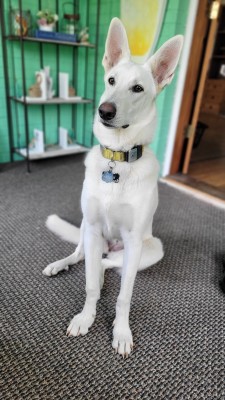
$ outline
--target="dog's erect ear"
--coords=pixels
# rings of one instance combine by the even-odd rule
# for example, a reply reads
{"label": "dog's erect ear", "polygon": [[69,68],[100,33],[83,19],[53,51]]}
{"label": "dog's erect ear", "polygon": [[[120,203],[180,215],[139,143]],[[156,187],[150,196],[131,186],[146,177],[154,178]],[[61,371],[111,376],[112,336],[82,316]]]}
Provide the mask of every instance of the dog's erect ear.
{"label": "dog's erect ear", "polygon": [[129,48],[128,41],[125,29],[121,21],[117,18],[113,18],[110,25],[106,41],[105,52],[102,63],[106,73],[107,72],[122,59],[129,60],[130,56],[130,52]]}
{"label": "dog's erect ear", "polygon": [[183,43],[183,35],[178,35],[168,40],[168,41],[163,44],[159,50],[146,62],[145,66],[150,66],[156,84],[157,92],[163,89],[166,85],[170,84],[173,78],[179,59]]}

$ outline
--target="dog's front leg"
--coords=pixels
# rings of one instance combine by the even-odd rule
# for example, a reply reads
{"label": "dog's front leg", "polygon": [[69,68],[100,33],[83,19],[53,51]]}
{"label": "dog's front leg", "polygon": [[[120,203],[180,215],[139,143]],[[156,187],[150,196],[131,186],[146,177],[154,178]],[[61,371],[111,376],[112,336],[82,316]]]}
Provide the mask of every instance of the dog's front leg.
{"label": "dog's front leg", "polygon": [[85,265],[86,273],[86,299],[84,307],[81,313],[80,313],[73,318],[67,330],[67,335],[72,336],[85,335],[93,323],[95,318],[96,312],[96,306],[97,302],[100,297],[100,293],[102,281],[102,274],[103,272],[101,262],[102,255],[103,249],[103,239],[100,224],[96,224],[92,225],[87,223],[85,224],[84,239]]}
{"label": "dog's front leg", "polygon": [[127,234],[124,240],[124,257],[121,282],[121,287],[119,295],[117,300],[116,311],[116,318],[114,322],[113,337],[113,341],[112,345],[115,350],[124,357],[129,355],[133,347],[133,343],[132,334],[129,325],[129,318],[130,304],[136,275],[141,256],[142,246],[142,241],[138,238],[131,234]]}

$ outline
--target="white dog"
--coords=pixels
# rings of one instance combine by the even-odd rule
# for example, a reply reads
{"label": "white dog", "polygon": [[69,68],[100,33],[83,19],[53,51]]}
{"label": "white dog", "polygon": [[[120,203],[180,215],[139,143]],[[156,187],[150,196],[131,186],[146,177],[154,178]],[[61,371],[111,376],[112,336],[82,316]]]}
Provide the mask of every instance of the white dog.
{"label": "white dog", "polygon": [[[68,336],[77,336],[86,334],[94,321],[96,313],[96,304],[99,298],[106,268],[118,267],[122,269],[121,287],[116,306],[116,317],[114,323],[112,347],[120,354],[128,356],[132,350],[133,342],[132,335],[129,325],[129,314],[132,292],[137,271],[144,269],[158,262],[163,256],[163,249],[160,240],[152,236],[152,220],[158,204],[157,183],[159,169],[157,160],[148,146],[153,136],[156,118],[155,97],[172,80],[180,55],[183,39],[180,35],[169,40],[151,57],[142,65],[132,63],[125,29],[119,19],[114,18],[109,28],[103,62],[105,73],[105,91],[101,97],[100,104],[94,120],[94,132],[100,144],[92,148],[85,161],[86,171],[81,200],[83,219],[80,231],[56,216],[50,216],[47,222],[49,228],[66,240],[79,243],[74,253],[65,259],[52,263],[45,268],[43,273],[49,276],[54,275],[85,258],[86,272],[86,300],[83,310],[72,319],[67,331]],[[107,257],[102,259],[102,253],[108,253]]]}

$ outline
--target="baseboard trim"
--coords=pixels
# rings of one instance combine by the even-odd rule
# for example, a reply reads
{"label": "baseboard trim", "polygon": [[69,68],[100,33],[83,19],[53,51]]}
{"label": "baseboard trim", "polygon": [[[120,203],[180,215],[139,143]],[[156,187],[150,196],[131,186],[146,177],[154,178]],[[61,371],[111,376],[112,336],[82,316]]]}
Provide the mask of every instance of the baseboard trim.
{"label": "baseboard trim", "polygon": [[225,202],[224,200],[202,191],[187,185],[186,184],[171,178],[167,177],[168,178],[161,178],[160,181],[161,182],[173,187],[190,195],[203,201],[212,205],[220,208],[225,209]]}

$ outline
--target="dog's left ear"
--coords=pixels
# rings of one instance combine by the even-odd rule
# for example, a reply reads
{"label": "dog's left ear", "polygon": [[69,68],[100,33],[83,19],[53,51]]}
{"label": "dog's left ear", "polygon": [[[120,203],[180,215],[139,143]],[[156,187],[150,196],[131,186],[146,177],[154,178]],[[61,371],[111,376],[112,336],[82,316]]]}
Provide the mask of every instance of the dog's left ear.
{"label": "dog's left ear", "polygon": [[160,92],[166,85],[170,84],[172,80],[179,60],[182,47],[183,43],[183,35],[178,35],[168,40],[168,41],[163,44],[159,50],[145,63],[145,67],[150,67],[156,84],[157,92]]}
{"label": "dog's left ear", "polygon": [[102,62],[105,72],[107,72],[122,59],[129,60],[130,56],[130,53],[128,41],[125,29],[121,21],[117,18],[113,18],[110,25],[106,41],[105,49],[105,53]]}

